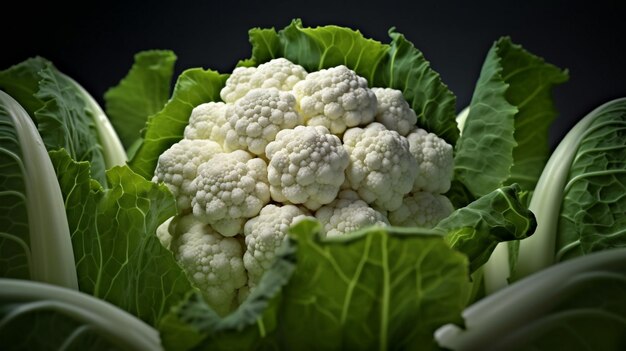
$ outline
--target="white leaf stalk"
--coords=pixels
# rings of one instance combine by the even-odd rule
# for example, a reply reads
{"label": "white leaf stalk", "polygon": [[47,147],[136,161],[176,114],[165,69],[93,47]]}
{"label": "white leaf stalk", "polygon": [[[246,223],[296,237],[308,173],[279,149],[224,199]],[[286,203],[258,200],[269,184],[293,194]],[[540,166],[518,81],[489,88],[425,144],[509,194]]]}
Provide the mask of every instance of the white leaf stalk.
{"label": "white leaf stalk", "polygon": [[510,275],[511,268],[509,262],[509,248],[507,242],[502,242],[497,245],[490,257],[483,267],[484,276],[483,277],[485,292],[488,295],[507,286]]}
{"label": "white leaf stalk", "polygon": [[123,350],[162,350],[159,334],[155,329],[149,326],[139,319],[123,310],[107,302],[79,292],[46,284],[22,280],[6,279],[0,279],[0,303],[7,301],[15,305],[16,300],[22,303],[12,309],[0,319],[0,330],[25,313],[29,312],[42,311],[54,312],[68,317],[87,326],[97,334]]}
{"label": "white leaf stalk", "polygon": [[520,341],[527,341],[523,333],[518,335],[514,333],[542,319],[549,318],[550,313],[562,300],[563,296],[571,295],[579,289],[581,280],[588,278],[607,276],[622,280],[626,271],[626,249],[615,249],[591,254],[561,263],[524,279],[466,308],[462,314],[465,324],[463,328],[453,324],[444,325],[435,332],[435,338],[440,346],[452,350],[463,351],[491,349],[504,350],[519,348]]}
{"label": "white leaf stalk", "polygon": [[11,122],[15,130],[22,153],[22,170],[25,188],[30,242],[30,268],[31,278],[38,281],[74,289],[78,289],[77,277],[69,227],[66,215],[64,201],[53,165],[35,124],[25,110],[13,98],[0,90],[0,103],[5,107]]}
{"label": "white leaf stalk", "polygon": [[460,133],[460,135],[462,135],[464,127],[466,123],[467,118],[469,115],[470,110],[470,106],[468,106],[459,112],[455,119],[457,124],[457,127]]}

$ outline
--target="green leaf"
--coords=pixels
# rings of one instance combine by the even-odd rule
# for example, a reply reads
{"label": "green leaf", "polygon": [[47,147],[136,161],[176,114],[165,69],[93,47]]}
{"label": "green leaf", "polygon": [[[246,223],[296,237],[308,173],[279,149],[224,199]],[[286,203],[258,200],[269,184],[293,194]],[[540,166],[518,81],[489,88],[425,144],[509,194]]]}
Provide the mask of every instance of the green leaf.
{"label": "green leaf", "polygon": [[489,192],[503,184],[510,174],[510,168],[513,163],[513,148],[517,145],[514,139],[514,119],[517,109],[507,101],[504,95],[508,86],[502,78],[502,68],[495,44],[488,54],[481,71],[470,106],[470,111],[460,138],[455,148],[455,179],[459,180],[477,198]]}
{"label": "green leaf", "polygon": [[0,344],[3,350],[119,350],[161,350],[158,332],[133,316],[103,301],[75,291],[46,284],[10,279],[0,279]]}
{"label": "green leaf", "polygon": [[108,90],[104,96],[107,114],[110,118],[113,125],[118,132],[126,150],[139,139],[148,117],[160,111],[166,103],[170,95],[170,87],[176,56],[172,51],[164,50],[151,50],[137,53],[134,58],[134,63],[126,77],[122,79],[118,85]]}
{"label": "green leaf", "polygon": [[464,326],[447,325],[438,330],[435,335],[439,344],[443,347],[456,350],[476,350],[486,348],[497,350],[622,350],[626,345],[626,301],[623,297],[626,292],[626,249],[614,249],[581,257],[552,266],[511,285],[467,308],[463,313]]}
{"label": "green leaf", "polygon": [[39,57],[35,57],[24,61],[0,72],[0,88],[19,102],[32,118],[34,118],[34,112],[43,107],[43,102],[36,98],[34,94],[38,91],[40,78],[38,72],[49,66],[50,62],[43,58]]}
{"label": "green leaf", "polygon": [[343,64],[367,79],[371,87],[388,87],[402,90],[405,97],[418,116],[418,125],[438,135],[454,145],[459,135],[455,119],[455,97],[442,82],[440,76],[432,69],[422,54],[403,35],[398,33],[392,28],[389,32],[391,43],[385,44],[366,38],[359,32],[347,28],[331,25],[313,28],[303,27],[301,20],[294,20],[290,25],[278,32],[273,29],[250,29],[250,41],[252,45],[252,57],[245,65],[261,64],[277,57],[284,57],[302,66],[310,72]]}
{"label": "green leaf", "polygon": [[469,114],[465,123],[462,135],[456,146],[455,165],[455,177],[466,186],[475,197],[479,197],[505,184],[519,183],[522,188],[528,190],[533,189],[549,156],[548,129],[556,115],[551,93],[554,87],[568,80],[568,71],[564,71],[525,51],[522,47],[511,42],[510,38],[505,37],[495,42],[488,54],[483,66],[471,101]]}
{"label": "green leaf", "polygon": [[278,333],[283,348],[295,348],[302,350],[391,350],[428,349],[433,346],[432,332],[442,324],[459,320],[459,313],[467,302],[470,291],[466,257],[448,247],[441,236],[432,231],[415,228],[404,230],[392,228],[373,228],[332,240],[322,240],[319,235],[320,226],[315,222],[305,221],[293,226],[291,238],[297,243],[297,265],[292,277],[283,291],[278,318],[280,322]]}
{"label": "green leaf", "polygon": [[76,82],[59,71],[48,60],[38,57],[27,60],[0,73],[0,87],[13,96],[24,106],[37,125],[45,145],[49,151],[64,148],[69,152],[73,159],[80,161],[89,161],[92,165],[93,177],[103,183],[105,179],[104,169],[117,165],[125,164],[126,154],[115,132],[110,125],[106,116],[92,97]]}
{"label": "green leaf", "polygon": [[463,253],[470,259],[470,272],[473,272],[484,264],[489,258],[498,243],[508,241],[521,240],[531,235],[535,230],[537,224],[534,214],[526,208],[525,204],[520,197],[521,193],[518,185],[514,184],[497,189],[464,207],[457,210],[439,223],[435,229],[446,233],[446,241],[455,249]]}
{"label": "green leaf", "polygon": [[465,186],[464,184],[456,179],[453,179],[451,183],[451,187],[445,195],[451,202],[456,209],[464,207],[476,199]]}
{"label": "green leaf", "polygon": [[182,139],[185,126],[186,126],[193,108],[203,103],[213,101],[220,101],[219,93],[228,76],[211,70],[195,69],[188,69],[179,76],[171,99],[160,112],[149,117],[143,137],[144,141],[139,147],[129,164],[135,172],[147,179],[151,179],[154,173],[159,156],[173,144]]}
{"label": "green leaf", "polygon": [[626,148],[624,140],[626,117],[626,99],[622,98],[607,102],[589,113],[572,128],[559,144],[550,158],[540,178],[530,203],[529,208],[537,215],[538,225],[536,235],[520,242],[515,277],[518,279],[543,269],[560,260],[608,248],[626,246],[624,211],[626,205],[623,188],[626,183],[626,160],[623,153]]}
{"label": "green leaf", "polygon": [[533,190],[549,156],[551,151],[548,142],[549,128],[558,114],[554,105],[552,94],[555,87],[566,82],[569,78],[567,70],[563,70],[526,51],[522,47],[511,42],[510,38],[504,38],[499,41],[499,52],[502,58],[503,78],[509,85],[506,95],[507,100],[519,109],[515,119],[515,128],[514,137],[518,145],[513,151],[514,164],[511,169],[511,174],[505,184],[519,183],[522,189]]}
{"label": "green leaf", "polygon": [[36,111],[35,114],[41,134],[47,149],[52,150],[63,148],[69,153],[72,158],[78,161],[89,161],[94,177],[99,181],[103,181],[104,172],[106,168],[102,149],[94,139],[97,134],[97,130],[93,120],[93,116],[86,109],[84,98],[72,86],[71,82],[49,65],[38,73],[41,78],[39,85],[39,89],[35,95],[38,99],[44,102],[44,107]]}
{"label": "green leaf", "polygon": [[246,61],[242,62],[242,66],[255,66],[261,63],[269,61],[276,58],[283,57],[282,49],[279,37],[274,28],[254,28],[249,31],[249,40],[252,47],[252,58]]}
{"label": "green leaf", "polygon": [[55,172],[36,127],[27,113],[16,101],[0,90],[0,222],[3,226],[0,230],[0,277],[30,279],[75,289],[77,288],[77,280],[69,228],[65,215],[63,198],[57,181]]}
{"label": "green leaf", "polygon": [[[617,247],[626,247],[626,171],[626,99],[620,99],[598,111],[592,123],[586,127],[577,148],[564,188],[556,241],[556,262],[585,254]],[[575,144],[570,147],[576,148]]]}
{"label": "green leaf", "polygon": [[134,173],[126,166],[113,168],[107,171],[108,186],[104,188],[89,176],[90,172],[89,163],[73,161],[66,152],[62,150],[49,153],[59,176],[59,182],[67,204],[66,211],[72,233],[80,290],[112,303],[154,325],[167,313],[172,306],[179,303],[192,288],[183,271],[177,264],[171,252],[162,246],[155,234],[157,226],[176,213],[173,197],[165,186],[155,184]]}

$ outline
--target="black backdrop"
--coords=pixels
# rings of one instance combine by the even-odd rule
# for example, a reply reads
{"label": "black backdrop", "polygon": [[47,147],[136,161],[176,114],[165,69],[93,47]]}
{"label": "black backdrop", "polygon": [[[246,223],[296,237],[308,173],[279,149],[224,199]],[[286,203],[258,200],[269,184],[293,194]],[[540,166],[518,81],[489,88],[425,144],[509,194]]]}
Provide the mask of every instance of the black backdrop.
{"label": "black backdrop", "polygon": [[229,72],[238,60],[251,55],[246,33],[249,27],[284,27],[294,18],[301,18],[306,26],[337,24],[358,29],[367,36],[388,43],[387,30],[394,26],[418,47],[458,98],[457,106],[459,110],[469,103],[481,64],[489,47],[500,36],[507,35],[530,51],[561,67],[570,69],[570,81],[556,90],[555,97],[561,116],[552,131],[551,142],[553,146],[578,119],[600,104],[614,98],[626,96],[626,12],[623,0],[567,1],[391,1],[271,1],[178,1],[165,2],[84,2],[81,6],[60,5],[50,0],[45,6],[25,1],[15,3],[13,9],[8,9],[5,1],[1,13],[2,43],[0,53],[0,70],[31,56],[40,55],[52,60],[60,69],[80,82],[100,101],[105,90],[119,81],[130,67],[134,52],[146,49],[172,49],[178,54],[177,73],[186,68],[199,66]]}

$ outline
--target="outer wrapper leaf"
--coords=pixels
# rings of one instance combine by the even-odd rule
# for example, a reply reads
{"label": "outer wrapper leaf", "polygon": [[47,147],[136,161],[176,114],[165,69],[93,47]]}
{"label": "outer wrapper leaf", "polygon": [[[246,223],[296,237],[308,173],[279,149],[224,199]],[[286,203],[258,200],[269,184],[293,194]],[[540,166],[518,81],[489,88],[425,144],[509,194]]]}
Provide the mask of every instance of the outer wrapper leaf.
{"label": "outer wrapper leaf", "polygon": [[40,57],[36,57],[24,61],[0,72],[0,88],[17,100],[34,120],[34,112],[43,107],[43,102],[34,96],[38,90],[40,77],[37,73],[47,67],[50,62]]}
{"label": "outer wrapper leaf", "polygon": [[397,232],[393,229],[374,228],[334,240],[322,240],[318,234],[319,225],[311,222],[302,222],[292,228],[292,238],[298,245],[296,271],[284,290],[279,311],[279,339],[284,349],[321,350],[398,350],[422,348],[427,349],[433,345],[432,332],[447,320],[458,320],[458,314],[468,300],[469,287],[466,257],[450,249],[440,237],[428,231]]}
{"label": "outer wrapper leaf", "polygon": [[24,106],[37,125],[47,150],[55,150],[61,148],[65,148],[73,159],[80,161],[89,161],[92,166],[93,175],[99,182],[104,182],[105,160],[102,146],[98,143],[99,135],[94,119],[94,111],[90,111],[87,107],[85,97],[73,81],[59,71],[47,60],[39,57],[27,60],[0,73],[0,87],[13,96]]}
{"label": "outer wrapper leaf", "polygon": [[172,51],[162,50],[142,51],[135,55],[134,62],[128,74],[117,86],[110,89],[105,93],[106,111],[127,150],[140,139],[142,130],[146,123],[148,117],[160,111],[169,99],[170,93],[170,88],[176,57]]}
{"label": "outer wrapper leaf", "polygon": [[185,126],[187,125],[192,109],[196,106],[206,102],[219,101],[219,92],[224,85],[227,76],[210,70],[194,69],[188,69],[179,76],[171,99],[161,111],[149,117],[143,137],[144,140],[129,163],[132,170],[147,179],[152,179],[159,155],[169,148],[174,143],[182,139]]}
{"label": "outer wrapper leaf", "polygon": [[597,111],[594,119],[585,129],[578,145],[571,145],[571,148],[576,148],[575,155],[564,187],[556,241],[556,262],[593,252],[618,247],[626,247],[626,184],[626,99],[616,100]]}
{"label": "outer wrapper leaf", "polygon": [[132,172],[127,166],[114,168],[107,171],[108,187],[104,188],[90,177],[89,164],[74,162],[64,150],[49,153],[58,175],[61,188],[67,204],[66,211],[71,230],[80,290],[112,303],[154,325],[193,288],[170,252],[162,246],[155,234],[157,226],[175,213],[174,198],[164,185],[157,185]]}
{"label": "outer wrapper leaf", "polygon": [[522,188],[528,190],[533,189],[549,156],[548,129],[556,115],[551,95],[553,87],[568,80],[567,72],[560,69],[531,54],[505,37],[495,42],[488,54],[479,77],[470,106],[470,111],[465,123],[462,136],[456,146],[455,165],[456,178],[477,198],[505,184],[519,183]]}
{"label": "outer wrapper leaf", "polygon": [[623,187],[625,183],[624,138],[624,127],[626,112],[626,99],[622,98],[607,102],[592,111],[579,121],[568,133],[556,148],[540,178],[529,206],[537,215],[539,225],[536,234],[531,238],[520,242],[519,251],[514,278],[519,279],[550,266],[559,260],[570,258],[600,250],[625,246],[624,233],[626,223],[623,216],[625,203]]}
{"label": "outer wrapper leaf", "polygon": [[303,27],[301,20],[294,20],[290,25],[278,32],[273,29],[251,29],[250,34],[250,41],[253,47],[251,59],[242,63],[247,66],[260,64],[278,57],[284,57],[302,66],[310,72],[343,64],[367,79],[370,86],[395,88],[403,91],[405,97],[418,116],[418,125],[438,135],[454,145],[459,135],[455,120],[455,97],[442,82],[439,75],[433,71],[421,52],[401,34],[392,29],[388,32],[392,40],[390,44],[383,44],[374,40],[364,38],[360,32],[347,28],[331,25],[322,27],[310,28]]}

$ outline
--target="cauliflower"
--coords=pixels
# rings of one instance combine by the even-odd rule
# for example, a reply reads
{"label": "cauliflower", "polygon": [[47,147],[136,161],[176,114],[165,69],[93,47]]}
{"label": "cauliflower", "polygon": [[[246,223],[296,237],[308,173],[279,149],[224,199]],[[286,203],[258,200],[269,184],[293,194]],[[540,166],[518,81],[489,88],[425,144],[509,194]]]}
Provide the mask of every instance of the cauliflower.
{"label": "cauliflower", "polygon": [[216,231],[225,236],[233,236],[239,233],[246,219],[256,216],[264,205],[268,203],[270,197],[267,182],[267,167],[265,161],[259,158],[253,158],[245,151],[240,150],[230,153],[221,153],[216,155],[209,161],[201,165],[198,169],[198,174],[191,186],[197,190],[192,200],[193,214],[204,223],[209,223]]}
{"label": "cauliflower", "polygon": [[378,102],[377,112],[375,118],[376,121],[384,125],[387,129],[396,131],[401,135],[406,137],[414,128],[417,121],[417,116],[404,98],[401,91],[389,88],[372,88],[372,90],[375,94]]}
{"label": "cauliflower", "polygon": [[276,201],[283,202],[288,201],[295,204],[302,204],[309,209],[314,210],[334,200],[344,180],[344,170],[348,167],[349,161],[348,154],[341,144],[341,140],[335,135],[331,134],[324,126],[299,126],[294,129],[288,129],[280,131],[275,140],[266,146],[266,153],[269,160],[268,174],[271,196]]}
{"label": "cauliflower", "polygon": [[191,280],[202,293],[209,305],[221,316],[225,316],[237,306],[238,290],[243,288],[247,282],[247,277],[242,258],[243,250],[239,241],[235,238],[225,237],[216,232],[209,226],[196,220],[193,216],[188,215],[180,219],[176,224],[170,247],[179,263],[187,273]]}
{"label": "cauliflower", "polygon": [[225,86],[220,93],[222,100],[228,103],[233,103],[244,96],[251,90],[257,88],[276,88],[282,91],[290,91],[296,83],[302,80],[306,77],[307,73],[304,68],[289,61],[283,58],[277,58],[256,67],[239,67],[234,70],[226,82]]}
{"label": "cauliflower", "polygon": [[184,135],[185,139],[207,139],[212,140],[222,145],[224,144],[225,134],[223,128],[226,123],[226,115],[227,105],[222,102],[210,102],[199,105],[193,109],[190,117],[189,122],[184,131]]}
{"label": "cauliflower", "polygon": [[387,130],[382,124],[375,122],[364,128],[352,128],[346,131],[343,137],[344,145],[350,156],[350,163],[346,171],[348,184],[352,189],[357,191],[361,198],[368,203],[372,204],[385,211],[393,211],[401,206],[404,195],[410,192],[417,176],[418,166],[417,161],[409,151],[409,142],[395,131]]}
{"label": "cauliflower", "polygon": [[411,153],[417,161],[419,166],[419,171],[413,186],[413,191],[424,191],[442,194],[446,192],[450,189],[453,172],[454,163],[453,156],[453,148],[443,139],[434,134],[418,128],[408,135],[409,149]]}
{"label": "cauliflower", "polygon": [[209,140],[190,140],[184,139],[175,144],[159,156],[154,176],[152,182],[164,182],[176,198],[179,211],[184,211],[191,208],[191,199],[195,193],[195,187],[192,185],[197,173],[198,166],[203,163],[209,160],[216,154],[223,152],[222,147],[216,142]]}
{"label": "cauliflower", "polygon": [[278,206],[271,204],[263,208],[258,216],[251,219],[245,224],[244,230],[246,249],[243,258],[243,262],[244,266],[248,272],[248,285],[250,289],[254,288],[260,280],[264,272],[269,268],[273,261],[277,250],[286,238],[289,227],[302,219],[306,217],[306,213],[296,206],[290,205]]}
{"label": "cauliflower", "polygon": [[433,228],[443,219],[450,215],[454,210],[453,206],[449,199],[443,195],[426,192],[416,192],[410,194],[404,198],[401,206],[397,209],[388,213],[388,218],[390,223],[395,226],[413,226],[429,228]]}
{"label": "cauliflower", "polygon": [[365,79],[343,65],[310,73],[282,57],[255,67],[236,68],[220,92],[223,102],[206,102],[193,108],[183,139],[161,155],[153,178],[154,182],[164,182],[176,197],[179,213],[157,228],[157,235],[163,246],[169,248],[203,293],[208,303],[221,315],[229,313],[257,287],[264,273],[274,261],[278,249],[286,239],[289,227],[307,216],[318,220],[323,228],[322,235],[329,237],[344,235],[365,227],[390,225],[432,227],[453,211],[450,201],[441,194],[449,190],[452,173],[452,147],[441,138],[416,127],[417,116],[398,89],[369,88]]}
{"label": "cauliflower", "polygon": [[322,224],[325,235],[328,237],[340,236],[346,233],[352,232],[365,227],[374,225],[383,226],[389,225],[389,222],[383,214],[370,207],[367,203],[361,200],[356,192],[343,190],[340,194],[339,198],[328,205],[322,207],[316,211],[315,216],[318,221]]}
{"label": "cauliflower", "polygon": [[297,99],[300,112],[303,116],[307,125],[315,126],[319,125],[328,128],[333,134],[340,135],[348,128],[367,124],[373,121],[377,110],[376,94],[368,87],[366,79],[359,76],[353,71],[342,65],[332,68],[326,69],[311,73],[303,80],[295,84],[293,91]]}
{"label": "cauliflower", "polygon": [[226,118],[227,122],[224,127],[226,131],[225,146],[226,151],[245,150],[257,155],[264,155],[266,145],[275,138],[276,134],[281,130],[295,127],[303,122],[301,117],[295,110],[295,97],[290,93],[280,91],[274,88],[268,89],[252,89],[242,98],[235,103],[232,108],[228,109]]}

